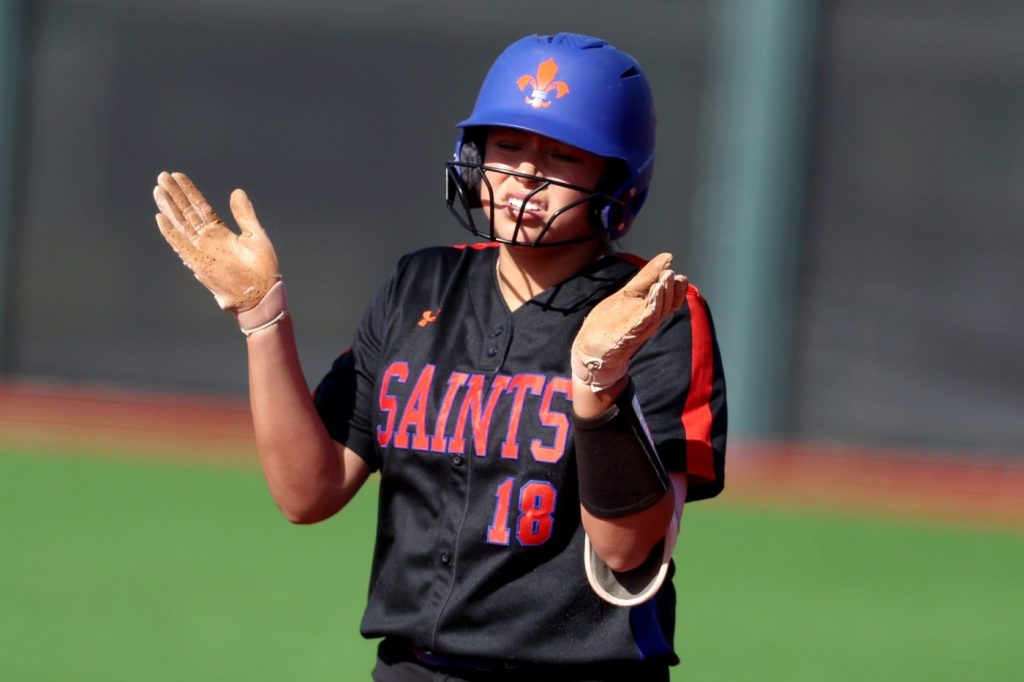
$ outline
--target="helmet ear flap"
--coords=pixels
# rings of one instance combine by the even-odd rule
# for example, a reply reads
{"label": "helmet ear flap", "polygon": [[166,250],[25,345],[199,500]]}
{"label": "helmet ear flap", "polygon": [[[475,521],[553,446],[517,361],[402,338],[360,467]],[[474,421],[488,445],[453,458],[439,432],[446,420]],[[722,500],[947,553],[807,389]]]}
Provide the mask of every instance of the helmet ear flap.
{"label": "helmet ear flap", "polygon": [[641,191],[627,198],[627,203],[630,214],[634,216],[639,212],[645,202],[648,194],[649,188],[646,188]]}
{"label": "helmet ear flap", "polygon": [[458,151],[459,172],[460,176],[466,187],[471,190],[471,198],[474,208],[479,207],[479,190],[482,177],[482,172],[479,167],[484,163],[484,152],[486,141],[486,129],[466,129]]}
{"label": "helmet ear flap", "polygon": [[[599,195],[594,197],[589,203],[588,210],[588,217],[591,225],[614,239],[621,235],[625,227],[628,227],[626,205],[613,199],[621,199],[624,190],[623,185],[628,179],[628,171],[622,163],[617,160],[610,160],[608,167],[595,190]],[[630,203],[630,216],[635,214]]]}
{"label": "helmet ear flap", "polygon": [[623,236],[629,229],[635,217],[641,208],[646,198],[648,189],[635,193],[631,189],[624,203],[610,205],[607,210],[608,232],[609,237],[614,240]]}

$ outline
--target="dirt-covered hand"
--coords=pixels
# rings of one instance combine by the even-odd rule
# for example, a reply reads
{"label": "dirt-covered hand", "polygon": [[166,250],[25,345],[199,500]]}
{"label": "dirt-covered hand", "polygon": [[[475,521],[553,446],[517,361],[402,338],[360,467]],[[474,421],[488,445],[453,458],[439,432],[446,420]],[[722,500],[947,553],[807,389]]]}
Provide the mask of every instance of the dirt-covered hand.
{"label": "dirt-covered hand", "polygon": [[599,303],[586,318],[573,343],[571,359],[574,374],[595,392],[610,387],[626,375],[630,360],[640,348],[655,332],[664,320],[679,308],[685,300],[688,283],[686,276],[676,274],[670,269],[672,254],[662,253],[649,261],[624,287]]}
{"label": "dirt-covered hand", "polygon": [[281,278],[277,259],[272,243],[257,219],[252,204],[243,190],[237,189],[231,194],[230,207],[241,233],[234,233],[217,215],[202,195],[185,174],[161,172],[153,195],[160,211],[155,218],[162,235],[200,282],[211,291],[222,309],[237,313],[253,309]]}

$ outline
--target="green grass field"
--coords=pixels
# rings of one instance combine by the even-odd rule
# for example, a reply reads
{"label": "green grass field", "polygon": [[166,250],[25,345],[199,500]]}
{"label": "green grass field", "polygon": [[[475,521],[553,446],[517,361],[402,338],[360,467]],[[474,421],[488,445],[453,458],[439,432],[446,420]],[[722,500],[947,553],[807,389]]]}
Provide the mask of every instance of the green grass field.
{"label": "green grass field", "polygon": [[[369,485],[343,514],[315,527],[292,527],[277,513],[256,468],[89,458],[7,449],[0,454],[0,681],[89,680],[290,680],[368,680],[375,648],[358,636],[373,537],[374,487]],[[677,560],[680,598],[677,644],[684,661],[674,672],[674,680],[835,680],[1016,680],[1024,666],[1024,534],[744,508],[722,503],[704,503],[687,509]]]}

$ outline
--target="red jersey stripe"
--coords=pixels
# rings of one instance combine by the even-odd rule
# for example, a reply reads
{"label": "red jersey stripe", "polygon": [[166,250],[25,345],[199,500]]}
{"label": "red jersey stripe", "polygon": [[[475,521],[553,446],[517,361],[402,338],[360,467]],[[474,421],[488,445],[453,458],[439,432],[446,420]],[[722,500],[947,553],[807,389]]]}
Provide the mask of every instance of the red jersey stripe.
{"label": "red jersey stripe", "polygon": [[649,261],[632,253],[621,252],[616,255],[623,260],[639,268],[643,268]]}
{"label": "red jersey stripe", "polygon": [[714,371],[713,343],[709,319],[705,303],[696,287],[689,285],[685,299],[690,313],[692,338],[691,347],[691,371],[690,384],[682,416],[682,422],[686,439],[687,473],[711,481],[716,479],[713,450],[711,445],[712,415],[710,403],[713,389]]}
{"label": "red jersey stripe", "polygon": [[478,242],[476,243],[467,243],[450,245],[450,248],[461,250],[469,249],[476,250],[482,250],[499,247],[499,243],[493,242]]}

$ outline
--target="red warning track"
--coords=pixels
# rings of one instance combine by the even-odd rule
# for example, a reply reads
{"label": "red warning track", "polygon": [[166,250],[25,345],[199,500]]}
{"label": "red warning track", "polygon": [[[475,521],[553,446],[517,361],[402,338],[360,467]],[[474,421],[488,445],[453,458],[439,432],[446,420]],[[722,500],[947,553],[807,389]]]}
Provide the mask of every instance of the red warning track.
{"label": "red warning track", "polygon": [[[880,517],[928,519],[957,524],[992,526],[1024,531],[1024,458],[997,458],[971,454],[951,455],[827,444],[746,442],[729,445],[724,502],[743,505],[839,511]],[[172,458],[256,465],[251,419],[246,400],[181,394],[152,393],[114,389],[72,388],[59,385],[13,382],[0,384],[0,444],[102,455]]]}
{"label": "red warning track", "polygon": [[729,448],[724,499],[751,505],[836,510],[870,516],[927,519],[956,524],[997,526],[1024,530],[1024,458],[996,457],[971,454],[942,454],[833,444],[762,443],[739,443]]}
{"label": "red warning track", "polygon": [[89,454],[135,455],[151,457],[191,457],[228,462],[256,462],[252,424],[247,402],[239,399],[164,393],[151,393],[116,389],[74,388],[58,385],[10,382],[0,384],[0,444],[66,449]]}

